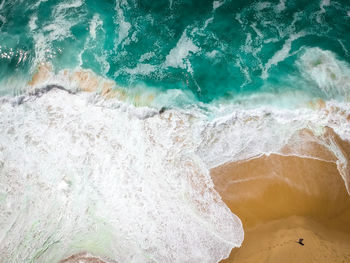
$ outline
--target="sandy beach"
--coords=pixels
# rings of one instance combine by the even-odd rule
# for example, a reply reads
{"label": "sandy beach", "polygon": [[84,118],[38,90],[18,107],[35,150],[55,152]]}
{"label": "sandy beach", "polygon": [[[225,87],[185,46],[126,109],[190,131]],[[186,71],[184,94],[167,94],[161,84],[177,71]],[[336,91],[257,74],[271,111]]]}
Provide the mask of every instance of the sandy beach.
{"label": "sandy beach", "polygon": [[[239,216],[242,221],[245,232],[245,238],[241,248],[233,249],[229,258],[222,262],[316,262],[350,262],[350,198],[346,190],[344,182],[339,173],[335,162],[292,156],[273,155],[240,162],[227,164],[211,170],[212,177],[216,188],[225,202],[235,214]],[[329,155],[320,145],[314,153],[315,157]],[[297,243],[301,237],[303,245]],[[347,149],[345,144],[343,149]]]}

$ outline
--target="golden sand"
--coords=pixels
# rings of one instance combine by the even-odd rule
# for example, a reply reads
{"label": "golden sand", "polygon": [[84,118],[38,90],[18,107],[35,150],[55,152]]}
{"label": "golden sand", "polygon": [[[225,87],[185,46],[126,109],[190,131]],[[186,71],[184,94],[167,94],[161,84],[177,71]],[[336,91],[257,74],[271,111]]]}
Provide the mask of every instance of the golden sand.
{"label": "golden sand", "polygon": [[[212,169],[211,173],[216,188],[225,202],[230,208],[242,221],[245,232],[245,238],[241,248],[234,249],[229,258],[222,262],[252,262],[350,262],[350,198],[346,190],[344,182],[334,162],[292,156],[270,155],[242,162],[232,163]],[[303,238],[304,247],[296,242],[299,238]],[[317,153],[324,156],[329,153]]]}

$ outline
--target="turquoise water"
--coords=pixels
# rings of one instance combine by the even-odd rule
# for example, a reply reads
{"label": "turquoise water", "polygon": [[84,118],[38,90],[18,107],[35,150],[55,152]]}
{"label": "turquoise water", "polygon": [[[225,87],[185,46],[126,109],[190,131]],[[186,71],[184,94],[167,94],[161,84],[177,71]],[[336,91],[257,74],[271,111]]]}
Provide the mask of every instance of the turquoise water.
{"label": "turquoise water", "polygon": [[219,99],[234,99],[238,96],[256,94],[263,92],[277,94],[287,91],[301,91],[311,97],[332,98],[340,94],[327,92],[319,88],[320,84],[306,76],[298,65],[297,61],[307,49],[318,47],[322,50],[331,51],[338,61],[350,62],[350,5],[349,1],[256,1],[188,1],[184,0],[162,1],[99,1],[83,0],[61,1],[56,0],[48,1],[2,0],[0,7],[0,77],[2,94],[17,92],[23,89],[23,82],[30,80],[40,62],[49,62],[54,66],[54,70],[81,68],[90,69],[97,74],[114,80],[119,85],[131,90],[138,86],[154,88],[159,92],[171,89],[179,89],[184,90],[198,101],[209,102]]}

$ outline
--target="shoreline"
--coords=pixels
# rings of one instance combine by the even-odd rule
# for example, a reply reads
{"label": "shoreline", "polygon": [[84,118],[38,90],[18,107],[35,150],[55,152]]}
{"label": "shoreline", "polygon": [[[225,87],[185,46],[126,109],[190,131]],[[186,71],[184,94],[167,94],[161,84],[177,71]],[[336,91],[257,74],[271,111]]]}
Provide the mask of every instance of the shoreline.
{"label": "shoreline", "polygon": [[[221,261],[222,263],[287,262],[313,262],[317,263],[340,262],[350,261],[350,198],[347,193],[344,183],[337,169],[335,162],[302,157],[274,154],[244,161],[231,163],[212,169],[211,173],[216,189],[233,213],[237,215],[242,221],[245,233],[245,237],[241,247],[232,250],[229,258]],[[79,253],[59,262],[62,263],[100,263],[105,261],[90,255]],[[302,237],[304,246],[296,242]],[[271,176],[267,174],[273,170],[276,174]],[[244,172],[253,174],[248,176]]]}
{"label": "shoreline", "polygon": [[[350,151],[349,143],[342,141],[339,134],[346,138],[346,129],[343,134],[325,126],[313,126],[309,129],[307,123],[302,122],[304,128],[293,133],[289,130],[284,138],[278,132],[279,122],[269,115],[264,114],[254,117],[245,119],[245,115],[241,116],[242,126],[235,126],[236,122],[230,119],[215,122],[212,126],[206,127],[207,134],[202,135],[208,141],[202,141],[203,148],[190,148],[202,153],[206,151],[207,156],[197,155],[205,165],[197,167],[190,162],[186,171],[195,172],[191,178],[199,179],[191,186],[195,189],[197,183],[201,188],[203,181],[201,175],[205,174],[210,182],[208,189],[215,186],[218,198],[223,200],[233,213],[242,220],[246,238],[241,249],[234,249],[232,253],[244,254],[251,235],[262,230],[258,226],[264,224],[268,226],[272,222],[300,216],[306,222],[305,226],[294,221],[277,224],[263,234],[262,239],[284,228],[284,224],[291,224],[306,230],[313,229],[314,222],[339,232],[349,232],[349,215],[343,216],[343,211],[350,208],[349,197],[345,188],[349,181],[347,162]],[[86,136],[93,149],[103,149],[102,154],[109,148],[112,156],[118,149],[123,154],[122,147],[110,149],[111,145],[102,140],[98,128],[107,131],[104,127],[113,127],[115,116],[111,109],[104,109],[85,102],[84,94],[74,97],[57,89],[54,93],[39,97],[33,101],[33,109],[52,117],[56,122],[46,123],[46,115],[40,119],[45,127],[50,127],[51,131],[62,130],[60,125],[64,125],[67,118],[78,120],[82,123],[79,127],[71,126],[72,130]],[[142,118],[133,118],[136,124],[147,124],[145,134],[151,134],[145,138],[152,150],[160,141],[154,140],[169,132],[159,133],[160,124],[172,124],[174,137],[170,137],[171,143],[183,149],[194,139],[179,131],[177,127],[191,127],[191,117],[185,118],[172,112],[167,112],[163,115],[146,121]],[[246,131],[242,129],[238,135],[234,132],[239,128],[247,127],[252,131],[260,132],[258,124],[266,124],[263,136],[255,141],[253,136],[244,143],[249,149],[248,154],[241,154],[240,149],[245,148],[238,143]],[[221,156],[241,157],[246,160],[225,164],[211,170],[212,180],[209,178],[208,167],[216,157],[222,163],[226,159]],[[97,119],[106,119],[88,132],[79,128],[90,122],[91,116]],[[320,108],[326,115],[337,113],[340,109],[330,107],[326,109]],[[272,154],[248,159],[256,154],[264,151],[269,152],[279,151],[279,154]],[[122,109],[118,121],[131,121]],[[228,147],[240,146],[231,151],[222,148],[223,143],[229,143]],[[225,255],[215,261],[227,256],[233,246],[229,246]],[[19,103],[20,114],[24,113],[24,106]],[[90,251],[83,248],[72,253]],[[229,229],[228,233],[234,238],[236,234]],[[18,112],[12,104],[8,109]],[[28,131],[32,131],[30,122],[27,123]],[[341,118],[347,118],[346,113],[340,113]],[[74,262],[77,253],[69,258]],[[230,218],[230,211],[222,204]],[[81,111],[89,113],[82,118]],[[89,256],[81,260],[94,260]],[[69,107],[60,107],[68,102]],[[128,141],[118,137],[117,141]],[[276,139],[280,139],[278,143],[271,143]],[[68,145],[76,141],[67,140]],[[96,182],[105,181],[97,177]],[[64,188],[70,188],[69,184],[64,184]],[[314,117],[321,117],[320,111]],[[295,126],[291,124],[283,129]],[[268,121],[273,121],[273,128]],[[17,129],[20,136],[22,129]],[[220,154],[209,155],[218,151]],[[221,243],[217,248],[224,248]],[[8,134],[9,139],[14,131]],[[45,139],[40,146],[44,147]],[[87,153],[95,154],[95,152],[87,151]],[[208,230],[204,228],[198,233]],[[264,242],[274,242],[272,239]],[[259,251],[258,245],[254,251]],[[331,123],[332,118],[326,123]],[[37,143],[33,147],[38,148]],[[182,245],[182,241],[176,244]],[[197,194],[202,195],[200,190]]]}
{"label": "shoreline", "polygon": [[[350,259],[350,197],[346,190],[345,184],[338,170],[335,162],[302,157],[273,154],[244,161],[231,163],[214,168],[211,172],[215,187],[232,212],[242,220],[245,236],[241,247],[233,249],[229,258],[220,262],[228,263],[253,262],[343,262]],[[305,247],[298,244],[299,238],[304,238]],[[327,154],[324,152],[314,152],[315,157]]]}

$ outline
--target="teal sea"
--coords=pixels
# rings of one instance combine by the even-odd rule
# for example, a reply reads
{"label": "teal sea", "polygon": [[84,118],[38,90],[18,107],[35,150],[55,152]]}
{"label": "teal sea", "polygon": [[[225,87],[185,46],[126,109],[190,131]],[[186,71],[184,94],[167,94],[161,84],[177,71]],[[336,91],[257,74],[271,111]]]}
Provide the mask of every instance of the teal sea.
{"label": "teal sea", "polygon": [[[321,88],[318,81],[305,74],[306,69],[299,63],[300,57],[311,49],[318,49],[306,59],[315,66],[319,63],[328,63],[322,51],[329,51],[341,63],[349,64],[350,35],[350,5],[346,0],[338,1],[273,1],[269,2],[257,1],[102,1],[8,1],[2,0],[0,14],[1,72],[0,70],[1,94],[15,93],[26,89],[22,82],[11,86],[13,78],[28,80],[35,71],[39,63],[48,62],[52,64],[55,71],[78,68],[89,69],[97,74],[113,80],[119,85],[128,90],[140,88],[151,88],[160,93],[169,90],[177,89],[185,91],[189,100],[182,98],[172,103],[194,103],[198,101],[208,103],[220,99],[234,99],[239,96],[263,93],[277,94],[288,91],[300,91],[306,96],[327,99],[345,95],[336,89],[326,90],[331,84],[326,82]],[[336,68],[330,68],[331,72],[322,74],[334,74],[334,78],[342,78]]]}
{"label": "teal sea", "polygon": [[[350,0],[267,0],[99,0],[0,0],[0,262],[22,263],[57,262],[77,253],[88,252],[109,262],[218,262],[228,257],[232,248],[241,246],[244,239],[244,227],[238,217],[230,211],[216,191],[209,170],[226,163],[245,160],[273,153],[315,158],[306,148],[306,142],[318,143],[329,150],[334,158],[323,160],[336,163],[349,193],[350,188],[346,157],[335,141],[325,135],[330,128],[344,141],[350,141]],[[309,130],[310,136],[301,136],[300,131]]]}

